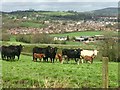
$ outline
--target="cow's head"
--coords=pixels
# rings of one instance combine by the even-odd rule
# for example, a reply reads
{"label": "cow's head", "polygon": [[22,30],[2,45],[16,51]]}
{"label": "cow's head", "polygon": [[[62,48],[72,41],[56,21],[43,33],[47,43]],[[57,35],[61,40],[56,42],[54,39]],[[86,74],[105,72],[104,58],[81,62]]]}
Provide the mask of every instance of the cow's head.
{"label": "cow's head", "polygon": [[97,54],[99,51],[98,50],[94,50],[94,55],[97,56]]}

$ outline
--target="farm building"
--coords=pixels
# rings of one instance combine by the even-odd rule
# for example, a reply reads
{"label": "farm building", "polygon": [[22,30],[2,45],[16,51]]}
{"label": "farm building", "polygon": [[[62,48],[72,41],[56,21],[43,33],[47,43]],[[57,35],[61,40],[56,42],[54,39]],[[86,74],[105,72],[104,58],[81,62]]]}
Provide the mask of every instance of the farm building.
{"label": "farm building", "polygon": [[58,40],[61,41],[66,41],[67,39],[67,37],[54,37],[54,41]]}
{"label": "farm building", "polygon": [[75,37],[75,41],[94,41],[94,37],[88,36],[82,36],[78,37]]}

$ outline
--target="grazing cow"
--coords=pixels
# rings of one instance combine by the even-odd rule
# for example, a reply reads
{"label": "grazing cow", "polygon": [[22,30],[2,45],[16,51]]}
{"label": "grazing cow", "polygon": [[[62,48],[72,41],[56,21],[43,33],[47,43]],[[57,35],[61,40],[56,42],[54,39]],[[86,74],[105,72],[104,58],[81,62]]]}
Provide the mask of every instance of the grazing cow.
{"label": "grazing cow", "polygon": [[78,61],[75,59],[80,59],[81,49],[63,49],[62,52],[62,56],[66,56],[65,57],[67,56],[68,60],[67,60],[68,62],[71,57],[73,60],[73,57],[76,63]]}
{"label": "grazing cow", "polygon": [[57,62],[57,59],[59,59],[59,62],[62,63],[62,55],[60,54],[56,54],[55,58]]}
{"label": "grazing cow", "polygon": [[97,56],[98,51],[96,50],[82,50],[81,52],[81,56],[82,62],[83,64],[83,60],[86,55],[88,58],[88,56],[94,58],[96,56]]}
{"label": "grazing cow", "polygon": [[41,62],[41,60],[44,56],[45,58],[45,54],[42,54],[34,53],[34,58],[36,62],[38,57]]}

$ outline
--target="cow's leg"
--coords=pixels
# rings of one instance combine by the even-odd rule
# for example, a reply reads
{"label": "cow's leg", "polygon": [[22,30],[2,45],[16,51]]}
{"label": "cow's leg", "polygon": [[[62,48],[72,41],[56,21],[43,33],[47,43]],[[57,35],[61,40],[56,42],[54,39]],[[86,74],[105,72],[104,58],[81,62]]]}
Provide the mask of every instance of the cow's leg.
{"label": "cow's leg", "polygon": [[4,60],[4,56],[5,55],[1,54],[2,60]]}
{"label": "cow's leg", "polygon": [[19,61],[19,59],[20,55],[17,55]]}
{"label": "cow's leg", "polygon": [[43,57],[43,61],[46,61],[46,57]]}
{"label": "cow's leg", "polygon": [[39,59],[41,63],[41,58],[39,58]]}
{"label": "cow's leg", "polygon": [[35,59],[37,63],[37,58],[35,58]]}
{"label": "cow's leg", "polygon": [[79,66],[80,60],[80,59],[78,59],[77,63]]}
{"label": "cow's leg", "polygon": [[12,56],[9,56],[10,60],[12,60]]}
{"label": "cow's leg", "polygon": [[75,60],[76,63],[76,58],[74,58]]}
{"label": "cow's leg", "polygon": [[47,60],[48,63],[48,57],[46,58]]}
{"label": "cow's leg", "polygon": [[34,61],[37,62],[37,58],[34,57]]}
{"label": "cow's leg", "polygon": [[68,57],[67,62],[68,64],[69,59]]}
{"label": "cow's leg", "polygon": [[91,65],[93,62],[93,58],[91,61]]}
{"label": "cow's leg", "polygon": [[14,54],[13,59],[15,59],[15,55]]}
{"label": "cow's leg", "polygon": [[84,59],[81,59],[81,63],[84,63]]}
{"label": "cow's leg", "polygon": [[53,59],[53,64],[54,62],[54,57]]}
{"label": "cow's leg", "polygon": [[7,56],[7,62],[9,60],[9,56]]}
{"label": "cow's leg", "polygon": [[52,58],[50,58],[51,62],[52,64]]}
{"label": "cow's leg", "polygon": [[4,54],[0,55],[2,56],[2,60],[5,60],[6,59],[6,55]]}

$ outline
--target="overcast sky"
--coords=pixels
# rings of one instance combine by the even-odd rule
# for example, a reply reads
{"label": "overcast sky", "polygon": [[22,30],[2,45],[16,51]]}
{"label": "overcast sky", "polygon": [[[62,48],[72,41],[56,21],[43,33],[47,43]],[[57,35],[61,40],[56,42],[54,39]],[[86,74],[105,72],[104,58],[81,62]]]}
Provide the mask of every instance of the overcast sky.
{"label": "overcast sky", "polygon": [[56,11],[65,11],[72,10],[81,12],[85,11],[89,11],[99,9],[110,7],[118,7],[118,1],[120,0],[2,0],[2,2],[0,6],[2,6],[1,11],[4,11],[9,12],[19,10],[27,10],[31,9],[38,10]]}
{"label": "overcast sky", "polygon": [[2,0],[2,2],[118,2],[120,0]]}

